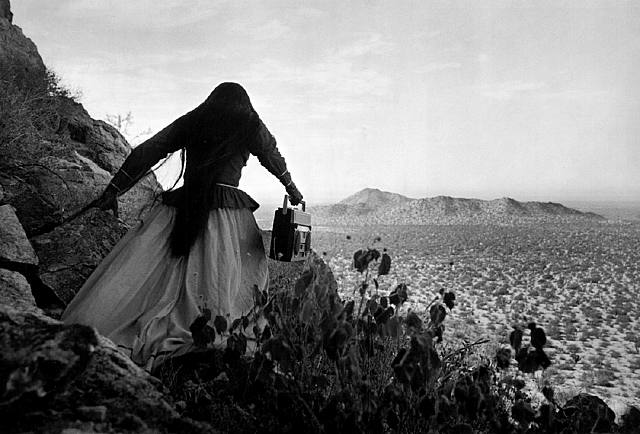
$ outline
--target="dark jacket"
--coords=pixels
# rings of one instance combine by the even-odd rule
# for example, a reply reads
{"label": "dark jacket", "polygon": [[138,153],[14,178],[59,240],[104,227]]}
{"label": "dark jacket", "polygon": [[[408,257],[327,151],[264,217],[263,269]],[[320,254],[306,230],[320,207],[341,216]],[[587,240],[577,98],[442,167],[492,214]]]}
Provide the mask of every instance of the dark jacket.
{"label": "dark jacket", "polygon": [[[249,141],[246,148],[234,149],[213,170],[206,172],[204,176],[212,178],[202,180],[204,185],[213,185],[212,192],[211,208],[250,208],[255,211],[259,205],[248,194],[236,188],[239,184],[242,169],[246,164],[250,154],[256,155],[263,166],[286,186],[291,180],[284,159],[277,149],[276,141],[262,121],[259,121],[258,130],[254,140]],[[196,169],[197,162],[203,159],[215,159],[216,155],[206,155],[206,147],[199,146],[199,152],[190,146],[193,135],[193,129],[183,116],[135,148],[130,154],[112,180],[109,188],[115,188],[120,195],[128,190],[156,164],[170,153],[186,148],[186,159],[185,176]],[[163,193],[163,202],[170,205],[177,203],[182,193],[182,188]]]}

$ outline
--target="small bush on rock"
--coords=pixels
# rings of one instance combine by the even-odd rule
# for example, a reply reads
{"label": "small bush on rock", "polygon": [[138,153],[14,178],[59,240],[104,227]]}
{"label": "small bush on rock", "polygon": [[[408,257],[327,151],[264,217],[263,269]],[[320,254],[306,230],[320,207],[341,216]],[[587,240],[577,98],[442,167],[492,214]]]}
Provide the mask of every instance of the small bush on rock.
{"label": "small bush on rock", "polygon": [[[52,71],[29,70],[18,64],[15,65],[5,61],[0,67],[0,153],[15,160],[34,160],[33,156],[24,156],[25,144],[44,138],[50,138],[61,126],[61,119],[62,107],[73,102],[77,97],[61,84],[59,77]],[[42,156],[49,155],[51,149],[42,149]]]}

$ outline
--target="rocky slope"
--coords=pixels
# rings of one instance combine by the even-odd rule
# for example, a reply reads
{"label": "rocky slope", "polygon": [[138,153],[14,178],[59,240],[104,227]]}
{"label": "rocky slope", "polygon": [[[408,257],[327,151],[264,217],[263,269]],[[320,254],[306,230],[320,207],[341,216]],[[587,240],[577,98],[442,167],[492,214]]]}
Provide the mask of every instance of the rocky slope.
{"label": "rocky slope", "polygon": [[0,38],[0,58],[5,59],[12,58],[21,63],[23,68],[44,71],[45,67],[43,62],[37,51],[35,44],[29,39],[24,36],[20,28],[12,24],[13,19],[13,15],[10,8],[10,4],[9,0],[0,0],[0,31],[2,36]]}
{"label": "rocky slope", "polygon": [[91,118],[82,105],[69,98],[46,69],[34,43],[23,34],[20,28],[13,24],[9,0],[0,0],[0,114],[0,154],[0,205],[11,205],[34,248],[39,261],[37,267],[22,268],[30,283],[36,287],[37,300],[44,302],[52,301],[51,292],[64,301],[69,301],[83,281],[129,226],[135,225],[161,187],[151,174],[120,199],[120,221],[107,212],[95,211],[66,223],[65,219],[99,195],[129,153],[131,148],[122,135],[107,123]]}
{"label": "rocky slope", "polygon": [[134,224],[160,187],[151,175],[121,199],[121,221],[109,213],[94,209],[76,219],[64,223],[65,218],[99,195],[110,178],[132,149],[116,129],[103,122],[92,119],[82,106],[55,89],[36,47],[12,21],[9,0],[0,0],[0,190],[0,432],[213,432],[209,426],[180,416],[158,380],[139,368],[92,328],[79,325],[64,325],[44,312],[60,312],[61,302],[71,299],[86,277],[129,227]]}
{"label": "rocky slope", "polygon": [[365,189],[333,205],[310,208],[315,224],[359,225],[374,224],[401,225],[442,224],[478,224],[485,223],[508,224],[523,222],[568,221],[578,220],[595,221],[604,219],[597,214],[580,212],[557,203],[547,202],[520,202],[510,198],[490,200],[455,198],[446,196],[418,199],[413,199],[394,193],[385,192],[375,189]]}

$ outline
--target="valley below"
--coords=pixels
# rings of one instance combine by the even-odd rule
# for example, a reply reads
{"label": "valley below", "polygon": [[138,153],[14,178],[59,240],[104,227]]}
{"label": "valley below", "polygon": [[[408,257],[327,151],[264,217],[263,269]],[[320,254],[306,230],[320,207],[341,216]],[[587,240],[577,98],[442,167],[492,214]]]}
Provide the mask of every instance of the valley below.
{"label": "valley below", "polygon": [[581,392],[593,393],[605,399],[614,410],[629,405],[640,405],[640,248],[640,224],[631,222],[575,222],[513,225],[486,224],[446,225],[316,225],[313,230],[313,246],[315,251],[322,254],[333,270],[344,298],[357,298],[357,288],[363,277],[353,267],[353,253],[362,248],[386,249],[392,260],[391,273],[379,278],[381,295],[385,295],[399,283],[407,283],[410,297],[404,308],[424,313],[433,297],[441,289],[456,292],[456,305],[447,319],[445,342],[469,342],[479,338],[489,338],[492,343],[485,348],[490,358],[498,345],[508,345],[508,337],[513,325],[534,321],[547,332],[552,365],[536,381],[542,385],[546,380],[556,386],[559,394],[569,397]]}

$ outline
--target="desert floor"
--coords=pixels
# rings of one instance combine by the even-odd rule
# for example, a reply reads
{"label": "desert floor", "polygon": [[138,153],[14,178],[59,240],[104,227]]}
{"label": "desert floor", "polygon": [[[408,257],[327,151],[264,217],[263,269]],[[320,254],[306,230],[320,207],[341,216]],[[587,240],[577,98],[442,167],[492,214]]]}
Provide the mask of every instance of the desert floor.
{"label": "desert floor", "polygon": [[571,396],[579,392],[594,393],[603,398],[616,410],[627,405],[640,405],[640,223],[589,223],[585,224],[552,224],[532,226],[483,225],[435,226],[313,227],[313,249],[323,254],[333,269],[344,297],[352,297],[362,277],[351,266],[353,253],[361,248],[387,249],[392,259],[391,273],[380,278],[380,292],[388,291],[403,281],[409,286],[410,296],[406,308],[423,312],[440,288],[456,291],[457,304],[448,318],[445,338],[452,341],[488,337],[494,342],[492,351],[499,344],[507,345],[511,325],[534,321],[546,330],[549,340],[548,351],[553,363],[542,376],[556,386],[557,395]]}

